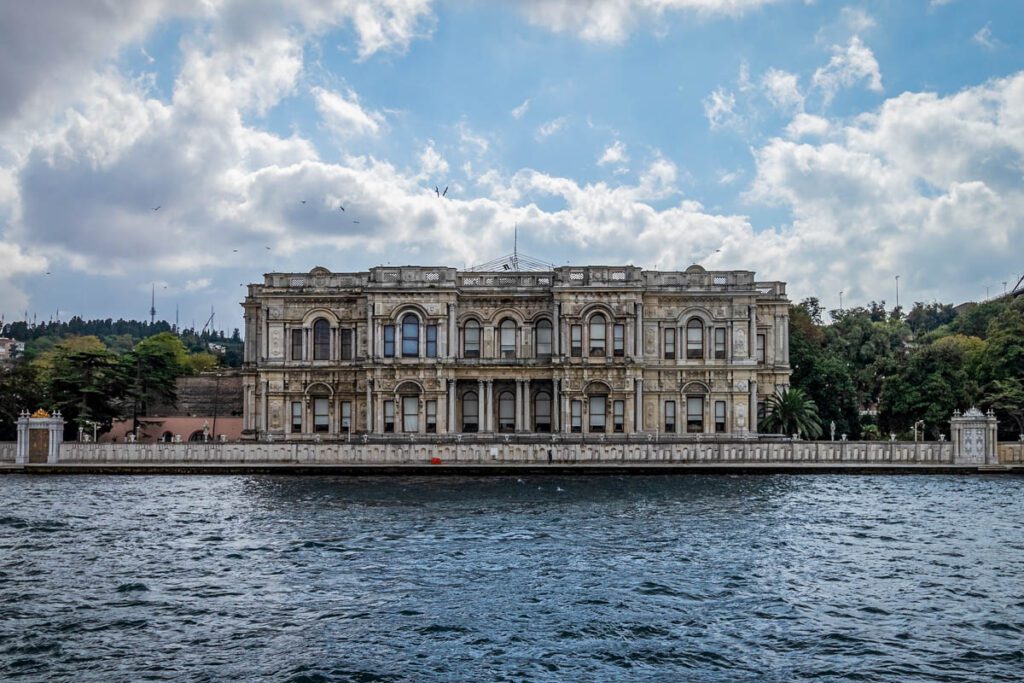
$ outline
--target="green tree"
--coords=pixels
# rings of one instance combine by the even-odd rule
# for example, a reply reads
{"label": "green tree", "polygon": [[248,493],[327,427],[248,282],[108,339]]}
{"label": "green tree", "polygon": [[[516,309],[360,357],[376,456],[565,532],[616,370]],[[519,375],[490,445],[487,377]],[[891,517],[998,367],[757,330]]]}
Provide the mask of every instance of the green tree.
{"label": "green tree", "polygon": [[759,430],[763,432],[775,432],[783,434],[797,434],[813,439],[820,437],[822,431],[815,404],[801,389],[791,388],[780,393],[774,394],[767,399],[766,406],[766,414],[759,424]]}
{"label": "green tree", "polygon": [[89,422],[99,423],[101,432],[109,429],[113,420],[121,415],[119,398],[124,396],[127,388],[127,380],[120,359],[113,354],[94,336],[68,338],[63,341],[36,366],[42,369],[46,385],[46,394],[52,407],[61,411],[67,423],[65,436],[73,439],[79,426],[86,427]]}
{"label": "green tree", "polygon": [[[994,410],[999,419],[1000,427],[1008,423],[1015,424],[1018,436],[1024,433],[1024,380],[1017,378],[995,380],[987,389],[985,397],[982,402],[983,406]],[[1009,436],[1010,430],[1005,429],[1001,430]]]}
{"label": "green tree", "polygon": [[122,356],[121,361],[125,375],[130,378],[127,395],[132,407],[133,429],[137,427],[137,416],[147,414],[150,403],[157,400],[173,405],[176,401],[176,379],[187,371],[188,356],[180,340],[172,333],[164,332],[148,338],[139,343],[132,351]]}

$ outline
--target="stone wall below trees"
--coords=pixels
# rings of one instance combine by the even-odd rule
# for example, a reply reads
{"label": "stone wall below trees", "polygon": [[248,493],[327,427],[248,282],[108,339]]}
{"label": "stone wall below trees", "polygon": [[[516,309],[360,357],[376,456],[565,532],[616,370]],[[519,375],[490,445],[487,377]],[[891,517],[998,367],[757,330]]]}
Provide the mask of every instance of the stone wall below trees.
{"label": "stone wall below trees", "polygon": [[17,445],[17,442],[0,442],[0,463],[12,463],[15,461]]}

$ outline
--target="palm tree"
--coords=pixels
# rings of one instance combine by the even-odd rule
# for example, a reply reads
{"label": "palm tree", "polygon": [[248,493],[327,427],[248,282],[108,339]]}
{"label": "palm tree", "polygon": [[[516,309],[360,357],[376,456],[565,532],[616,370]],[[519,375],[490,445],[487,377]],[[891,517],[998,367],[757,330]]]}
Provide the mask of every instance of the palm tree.
{"label": "palm tree", "polygon": [[815,403],[800,389],[791,388],[772,395],[767,400],[767,413],[759,424],[760,431],[802,435],[812,439],[818,438],[822,432]]}

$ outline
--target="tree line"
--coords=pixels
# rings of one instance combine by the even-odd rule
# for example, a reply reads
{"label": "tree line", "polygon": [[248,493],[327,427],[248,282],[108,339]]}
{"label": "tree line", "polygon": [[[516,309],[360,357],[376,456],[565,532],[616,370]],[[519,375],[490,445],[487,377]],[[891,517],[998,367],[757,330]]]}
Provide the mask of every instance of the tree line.
{"label": "tree line", "polygon": [[15,421],[22,410],[42,407],[49,411],[60,410],[67,424],[65,438],[77,438],[79,427],[91,434],[94,423],[99,434],[109,429],[114,420],[145,416],[153,403],[174,404],[177,398],[175,390],[177,377],[211,371],[221,367],[238,367],[241,363],[243,344],[237,329],[229,338],[220,332],[185,330],[176,335],[166,322],[150,323],[134,321],[85,320],[74,318],[66,322],[34,325],[18,322],[3,325],[0,335],[26,342],[25,352],[10,362],[0,365],[0,440],[13,440],[16,436]]}
{"label": "tree line", "polygon": [[[994,411],[999,421],[1000,439],[1014,439],[1024,431],[1024,297],[1005,297],[988,302],[957,307],[946,304],[916,302],[907,314],[899,307],[887,311],[884,302],[872,302],[869,306],[830,311],[830,323],[823,322],[824,311],[817,299],[809,298],[790,309],[790,340],[791,388],[811,405],[789,407],[799,415],[809,416],[821,432],[834,420],[838,434],[846,433],[850,439],[911,438],[916,424],[930,439],[949,432],[949,419],[954,410],[965,410],[972,406]],[[770,414],[762,424],[766,431],[777,431],[780,414]],[[778,432],[792,429],[791,419]]]}

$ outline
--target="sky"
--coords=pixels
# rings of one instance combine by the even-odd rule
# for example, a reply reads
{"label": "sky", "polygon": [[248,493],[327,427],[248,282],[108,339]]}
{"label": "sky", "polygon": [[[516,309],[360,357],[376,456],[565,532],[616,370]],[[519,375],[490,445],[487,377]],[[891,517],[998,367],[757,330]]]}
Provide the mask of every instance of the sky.
{"label": "sky", "polygon": [[787,281],[793,302],[815,295],[828,309],[884,300],[893,305],[899,275],[900,303],[974,301],[1012,287],[1024,271],[1024,3],[1014,0],[816,0],[135,0],[55,0],[0,3],[0,314],[4,319],[90,317],[147,319],[153,289],[159,318],[202,326],[213,309],[218,329],[241,328],[243,288],[266,272],[357,271],[383,264],[473,266],[512,252],[515,233],[521,252],[552,264],[635,264],[645,268],[682,269],[695,262],[709,269],[754,269],[759,279]]}

